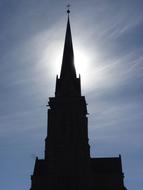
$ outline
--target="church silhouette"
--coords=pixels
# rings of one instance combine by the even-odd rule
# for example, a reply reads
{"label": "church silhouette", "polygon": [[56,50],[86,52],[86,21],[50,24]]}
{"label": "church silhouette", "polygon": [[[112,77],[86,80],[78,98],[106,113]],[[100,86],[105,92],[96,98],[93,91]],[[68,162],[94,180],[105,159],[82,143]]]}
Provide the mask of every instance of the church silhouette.
{"label": "church silhouette", "polygon": [[88,143],[88,127],[87,106],[85,98],[86,97],[81,95],[80,75],[78,79],[76,74],[76,70],[74,64],[74,55],[70,23],[69,16],[69,9],[68,11],[68,18],[67,25],[64,48],[62,64],[61,70],[60,77],[57,76],[56,82],[55,97],[50,97],[48,104],[48,121],[47,136],[45,140],[45,155],[44,159],[40,159],[36,158],[34,170],[33,174],[31,177],[31,190],[103,190],[126,190],[123,179],[124,179],[124,175],[122,169],[121,156],[117,157],[102,158],[90,158],[90,147]]}

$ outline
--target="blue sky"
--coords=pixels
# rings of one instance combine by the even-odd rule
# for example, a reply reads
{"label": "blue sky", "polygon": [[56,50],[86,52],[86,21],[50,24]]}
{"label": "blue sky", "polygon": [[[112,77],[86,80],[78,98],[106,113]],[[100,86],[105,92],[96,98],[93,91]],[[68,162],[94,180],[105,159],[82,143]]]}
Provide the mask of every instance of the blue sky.
{"label": "blue sky", "polygon": [[[143,0],[78,0],[73,0],[72,5],[70,18],[75,52],[75,64],[79,74],[81,72],[82,88],[82,94],[85,95],[88,104],[89,120],[89,134],[92,156],[115,156],[122,155],[123,170],[125,175],[125,184],[128,190],[142,190],[143,186],[143,82]],[[44,139],[46,135],[46,106],[49,96],[54,96],[56,74],[59,74],[60,70],[67,18],[65,8],[68,1],[64,0],[59,1],[53,0],[1,0],[0,3],[0,107],[0,188],[4,190],[13,190],[17,189],[26,190],[30,188],[30,176],[33,172],[35,156],[43,157],[44,149]]]}

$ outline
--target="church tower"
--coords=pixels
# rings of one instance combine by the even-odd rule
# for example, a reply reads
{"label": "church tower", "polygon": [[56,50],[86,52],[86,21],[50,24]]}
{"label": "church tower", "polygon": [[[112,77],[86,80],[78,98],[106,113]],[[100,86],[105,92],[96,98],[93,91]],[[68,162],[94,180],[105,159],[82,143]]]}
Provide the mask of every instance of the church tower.
{"label": "church tower", "polygon": [[81,76],[77,77],[74,62],[74,54],[71,31],[69,15],[69,9],[68,12],[68,16],[64,48],[61,70],[60,77],[57,76],[56,82],[55,97],[50,97],[48,104],[48,113],[47,136],[45,140],[45,155],[44,159],[40,159],[36,158],[34,172],[31,178],[32,183],[31,186],[31,190],[82,190],[125,190],[123,182],[123,176],[121,162],[121,157],[109,158],[90,158],[90,148],[88,142],[88,126],[87,109],[85,97],[81,95],[81,90],[80,77]]}

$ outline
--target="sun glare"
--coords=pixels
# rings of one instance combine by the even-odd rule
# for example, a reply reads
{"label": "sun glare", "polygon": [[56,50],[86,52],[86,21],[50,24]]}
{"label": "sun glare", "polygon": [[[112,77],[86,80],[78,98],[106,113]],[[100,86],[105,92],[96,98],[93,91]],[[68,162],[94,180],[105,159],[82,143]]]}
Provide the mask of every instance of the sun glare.
{"label": "sun glare", "polygon": [[89,61],[88,57],[85,52],[82,51],[77,48],[75,48],[75,53],[73,54],[75,54],[74,58],[75,62],[75,65],[77,73],[78,74],[84,75],[86,72],[88,68],[88,65]]}
{"label": "sun glare", "polygon": [[89,79],[90,79],[93,77],[89,74],[91,74],[92,65],[91,56],[88,52],[80,48],[76,47],[75,46],[74,53],[75,64],[77,76],[80,74],[81,78],[82,86],[83,89],[87,89],[89,85]]}
{"label": "sun glare", "polygon": [[[93,65],[92,67],[93,61],[94,60],[95,62],[95,54],[94,56],[86,50],[82,48],[75,45],[74,48],[74,60],[77,76],[78,78],[79,74],[81,77],[82,89],[86,89],[91,87],[90,86],[93,82],[91,81],[97,81],[95,80],[96,75],[94,74],[95,68],[95,63],[93,68]],[[42,64],[45,68],[46,73],[48,69],[49,73],[50,77],[55,78],[57,74],[59,77],[60,73],[61,67],[62,62],[63,50],[62,46],[60,42],[56,42],[49,45],[43,53],[43,61],[42,59],[43,64]],[[47,54],[47,52],[50,52],[50,54]]]}
{"label": "sun glare", "polygon": [[[74,46],[74,60],[77,76],[77,77],[81,76],[82,89],[88,91],[95,89],[93,88],[98,88],[98,86],[106,82],[105,76],[107,76],[105,70],[101,68],[98,54],[96,56],[95,52],[94,55],[90,52],[82,48],[75,45]],[[59,42],[55,41],[57,42],[48,45],[48,46],[43,53],[42,59],[42,64],[44,67],[47,76],[47,70],[49,71],[48,73],[48,77],[56,78],[56,75],[60,75],[61,66],[62,62],[63,50],[63,43]],[[50,54],[48,53],[49,51],[50,53]]]}

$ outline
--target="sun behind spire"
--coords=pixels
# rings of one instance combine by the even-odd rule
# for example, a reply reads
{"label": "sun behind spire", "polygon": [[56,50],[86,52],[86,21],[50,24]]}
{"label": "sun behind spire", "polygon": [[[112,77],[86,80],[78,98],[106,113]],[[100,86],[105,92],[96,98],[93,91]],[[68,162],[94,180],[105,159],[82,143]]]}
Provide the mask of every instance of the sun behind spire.
{"label": "sun behind spire", "polygon": [[67,24],[66,30],[64,47],[62,63],[61,69],[60,78],[57,77],[56,86],[56,93],[55,91],[56,96],[79,96],[81,95],[81,91],[80,78],[77,78],[76,73],[76,71],[74,63],[74,53],[72,39],[71,29],[70,25],[69,12],[70,14],[69,5],[67,11],[68,15]]}

